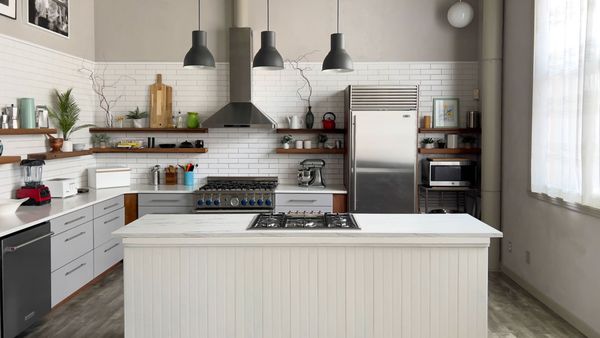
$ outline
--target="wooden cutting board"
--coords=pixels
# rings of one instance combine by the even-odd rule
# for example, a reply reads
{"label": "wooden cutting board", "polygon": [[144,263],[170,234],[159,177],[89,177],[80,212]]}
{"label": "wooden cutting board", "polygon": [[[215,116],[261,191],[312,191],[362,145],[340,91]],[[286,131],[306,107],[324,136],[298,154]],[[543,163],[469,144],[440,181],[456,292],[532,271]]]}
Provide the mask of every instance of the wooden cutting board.
{"label": "wooden cutting board", "polygon": [[150,128],[166,128],[172,126],[172,87],[162,83],[162,74],[157,74],[156,83],[150,86]]}

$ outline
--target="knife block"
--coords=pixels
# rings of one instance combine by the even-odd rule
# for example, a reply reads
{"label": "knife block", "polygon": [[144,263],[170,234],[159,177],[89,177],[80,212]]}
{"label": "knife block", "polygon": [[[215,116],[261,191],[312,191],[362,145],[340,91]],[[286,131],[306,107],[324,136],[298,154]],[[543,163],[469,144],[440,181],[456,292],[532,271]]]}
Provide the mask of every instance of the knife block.
{"label": "knife block", "polygon": [[177,185],[177,172],[166,172],[165,175],[165,184],[168,185]]}

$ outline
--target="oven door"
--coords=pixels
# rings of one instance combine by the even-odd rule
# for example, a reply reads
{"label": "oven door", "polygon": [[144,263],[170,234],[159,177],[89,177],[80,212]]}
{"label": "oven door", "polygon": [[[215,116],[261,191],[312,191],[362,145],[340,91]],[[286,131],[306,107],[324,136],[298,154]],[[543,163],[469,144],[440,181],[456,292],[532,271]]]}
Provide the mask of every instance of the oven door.
{"label": "oven door", "polygon": [[476,165],[470,161],[448,161],[446,162],[439,161],[430,163],[429,170],[429,186],[471,186],[476,183],[477,171]]}

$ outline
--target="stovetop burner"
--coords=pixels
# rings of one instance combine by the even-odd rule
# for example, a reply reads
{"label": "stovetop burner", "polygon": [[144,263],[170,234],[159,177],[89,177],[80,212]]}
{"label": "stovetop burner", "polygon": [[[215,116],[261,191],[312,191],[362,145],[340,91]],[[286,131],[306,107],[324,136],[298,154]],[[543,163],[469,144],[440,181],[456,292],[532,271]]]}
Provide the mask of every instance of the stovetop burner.
{"label": "stovetop burner", "polygon": [[209,177],[206,184],[199,189],[200,191],[215,190],[263,190],[272,191],[278,186],[277,177]]}
{"label": "stovetop burner", "polygon": [[357,224],[352,215],[348,213],[286,213],[264,213],[256,216],[248,228],[248,230],[268,230],[272,229],[277,230],[302,230],[315,229],[330,230],[334,229],[353,230],[361,230]]}

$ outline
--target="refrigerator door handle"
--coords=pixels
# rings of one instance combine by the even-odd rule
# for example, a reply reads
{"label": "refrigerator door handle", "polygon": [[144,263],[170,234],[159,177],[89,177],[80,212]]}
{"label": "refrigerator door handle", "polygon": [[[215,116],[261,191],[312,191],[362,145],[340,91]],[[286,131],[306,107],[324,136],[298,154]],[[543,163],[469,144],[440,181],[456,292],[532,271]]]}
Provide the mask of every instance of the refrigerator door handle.
{"label": "refrigerator door handle", "polygon": [[353,213],[357,208],[357,175],[356,171],[357,167],[356,152],[356,124],[357,116],[353,114],[352,119],[352,156],[352,184],[353,194],[352,198],[353,202]]}

